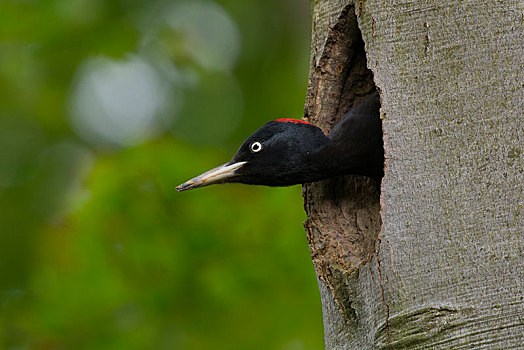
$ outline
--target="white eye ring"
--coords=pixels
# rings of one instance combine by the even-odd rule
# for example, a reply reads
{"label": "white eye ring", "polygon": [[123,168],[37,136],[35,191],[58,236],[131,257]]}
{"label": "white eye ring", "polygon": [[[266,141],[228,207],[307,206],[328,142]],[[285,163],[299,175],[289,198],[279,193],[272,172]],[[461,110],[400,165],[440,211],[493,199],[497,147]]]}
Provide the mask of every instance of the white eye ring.
{"label": "white eye ring", "polygon": [[256,153],[262,150],[262,144],[259,142],[253,142],[250,146],[250,150],[255,153]]}

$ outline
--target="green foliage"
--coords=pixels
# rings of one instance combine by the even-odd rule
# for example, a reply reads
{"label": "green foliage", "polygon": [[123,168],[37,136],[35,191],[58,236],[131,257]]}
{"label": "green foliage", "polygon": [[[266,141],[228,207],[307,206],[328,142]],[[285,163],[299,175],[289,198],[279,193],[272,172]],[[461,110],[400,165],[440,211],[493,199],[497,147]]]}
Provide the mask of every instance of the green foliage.
{"label": "green foliage", "polygon": [[0,349],[314,349],[322,347],[321,313],[316,281],[301,223],[305,218],[299,187],[277,189],[236,185],[217,186],[181,193],[173,191],[176,185],[195,175],[228,160],[245,137],[269,119],[285,116],[301,117],[306,81],[308,57],[308,3],[299,0],[273,1],[107,1],[93,0],[0,1]]}

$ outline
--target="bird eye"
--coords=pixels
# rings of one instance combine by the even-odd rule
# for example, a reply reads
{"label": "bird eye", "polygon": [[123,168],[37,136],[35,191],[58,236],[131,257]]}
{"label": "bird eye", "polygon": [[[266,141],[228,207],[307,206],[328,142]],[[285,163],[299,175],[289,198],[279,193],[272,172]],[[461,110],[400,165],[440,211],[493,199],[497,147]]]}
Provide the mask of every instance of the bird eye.
{"label": "bird eye", "polygon": [[251,151],[255,153],[256,153],[262,150],[262,144],[259,142],[253,142],[250,146]]}

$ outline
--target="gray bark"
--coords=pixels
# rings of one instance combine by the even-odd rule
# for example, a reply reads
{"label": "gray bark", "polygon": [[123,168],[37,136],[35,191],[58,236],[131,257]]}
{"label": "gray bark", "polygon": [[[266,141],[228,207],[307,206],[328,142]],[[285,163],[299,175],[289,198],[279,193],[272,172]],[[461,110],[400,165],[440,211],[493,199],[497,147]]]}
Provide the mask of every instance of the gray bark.
{"label": "gray bark", "polygon": [[524,76],[524,6],[521,1],[465,1],[449,0],[417,2],[370,0],[312,0],[312,42],[309,84],[304,116],[328,132],[345,110],[361,101],[376,88],[381,94],[385,152],[385,173],[380,192],[371,180],[359,177],[345,177],[304,186],[303,194],[308,218],[305,224],[322,297],[326,348],[331,349],[364,349],[387,348],[418,349],[499,349],[524,348],[524,262],[522,249],[524,238]]}

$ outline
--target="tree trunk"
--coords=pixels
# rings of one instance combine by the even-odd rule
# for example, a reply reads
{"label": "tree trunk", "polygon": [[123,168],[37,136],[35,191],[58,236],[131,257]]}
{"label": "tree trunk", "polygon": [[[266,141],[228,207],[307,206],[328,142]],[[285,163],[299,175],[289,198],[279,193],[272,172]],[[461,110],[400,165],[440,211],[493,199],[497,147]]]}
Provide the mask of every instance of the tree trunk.
{"label": "tree trunk", "polygon": [[520,1],[441,0],[437,2],[313,0],[311,62],[305,116],[328,132],[348,108],[357,104],[376,89],[380,90],[385,148],[385,174],[380,190],[371,180],[360,177],[346,177],[305,185],[303,191],[307,220],[305,224],[322,298],[326,345],[327,349],[421,348],[444,349],[500,349],[521,348],[524,343],[524,263],[522,248],[524,225],[524,123],[523,119],[524,101],[524,7]]}

